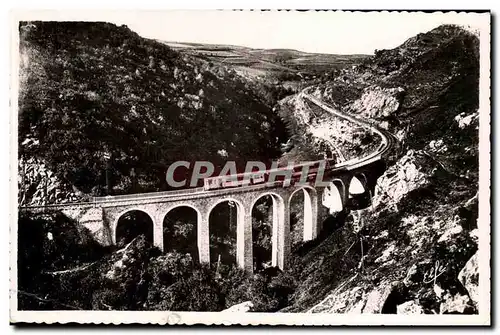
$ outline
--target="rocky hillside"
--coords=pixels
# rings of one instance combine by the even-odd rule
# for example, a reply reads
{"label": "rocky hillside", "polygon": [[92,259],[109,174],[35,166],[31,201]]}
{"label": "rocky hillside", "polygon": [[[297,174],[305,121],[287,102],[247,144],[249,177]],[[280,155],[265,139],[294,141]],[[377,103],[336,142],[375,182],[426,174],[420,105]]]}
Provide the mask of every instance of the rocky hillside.
{"label": "rocky hillside", "polygon": [[377,51],[375,56],[354,70],[344,71],[336,80],[317,87],[316,94],[336,107],[373,120],[397,134],[400,144],[396,160],[392,162],[378,182],[372,206],[337,217],[337,221],[345,221],[344,225],[296,260],[294,275],[300,283],[294,294],[291,306],[282,311],[300,311],[336,313],[478,313],[477,237],[478,189],[478,104],[479,42],[476,36],[456,26],[443,26],[410,39],[395,49]]}
{"label": "rocky hillside", "polygon": [[339,162],[345,161],[369,154],[381,143],[381,138],[377,135],[366,130],[366,128],[330,113],[304,98],[301,93],[281,100],[278,109],[292,136],[284,147],[285,152],[280,161],[300,161],[332,158]]}
{"label": "rocky hillside", "polygon": [[[105,171],[108,163],[113,194],[165,189],[165,174],[167,165],[177,160],[208,160],[220,165],[228,159],[243,163],[247,160],[268,160],[281,155],[279,143],[287,138],[279,117],[272,110],[273,100],[244,81],[232,70],[181,54],[158,42],[142,38],[124,26],[120,27],[106,23],[72,22],[25,22],[20,24],[20,37],[19,154],[25,162],[35,158],[62,183],[73,186],[85,194],[99,195],[104,193],[106,182]],[[30,203],[39,185],[21,185],[20,189],[32,190],[25,197],[25,203]]]}

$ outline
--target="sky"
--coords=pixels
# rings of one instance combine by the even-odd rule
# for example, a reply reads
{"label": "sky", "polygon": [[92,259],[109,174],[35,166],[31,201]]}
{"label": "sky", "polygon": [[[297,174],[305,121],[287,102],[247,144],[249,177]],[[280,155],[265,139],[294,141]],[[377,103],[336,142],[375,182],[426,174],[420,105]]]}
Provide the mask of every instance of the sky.
{"label": "sky", "polygon": [[153,38],[167,41],[238,45],[256,48],[287,48],[316,53],[355,54],[373,54],[376,49],[387,49],[396,47],[409,38],[419,33],[428,31],[442,24],[451,23],[468,26],[474,29],[479,21],[477,14],[435,13],[360,12],[356,13],[342,12],[320,12],[274,11],[268,12],[254,11],[210,11],[193,10],[187,11],[114,12],[104,15],[105,20],[118,24],[124,24],[144,37]]}

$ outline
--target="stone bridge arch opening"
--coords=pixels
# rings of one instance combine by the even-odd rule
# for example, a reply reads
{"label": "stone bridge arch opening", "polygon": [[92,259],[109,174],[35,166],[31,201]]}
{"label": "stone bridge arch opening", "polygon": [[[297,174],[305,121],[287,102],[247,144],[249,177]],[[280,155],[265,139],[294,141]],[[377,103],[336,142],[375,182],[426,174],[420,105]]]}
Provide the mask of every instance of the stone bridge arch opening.
{"label": "stone bridge arch opening", "polygon": [[356,173],[351,179],[349,183],[348,196],[349,208],[355,210],[362,209],[368,207],[371,203],[371,192],[367,186],[368,182],[367,177],[362,173]]}
{"label": "stone bridge arch opening", "polygon": [[242,218],[244,211],[241,203],[233,199],[223,199],[215,204],[209,211],[208,219],[209,223],[210,263],[214,264],[218,262],[220,257],[220,263],[226,265],[231,265],[236,263],[237,251],[237,231],[238,223]]}
{"label": "stone bridge arch opening", "polygon": [[194,262],[199,262],[199,255],[197,237],[197,230],[201,220],[201,214],[197,209],[189,205],[180,205],[170,209],[165,215],[162,222],[163,234],[163,248],[164,252],[178,252],[184,254],[190,254]]}
{"label": "stone bridge arch opening", "polygon": [[267,192],[260,195],[253,202],[251,206],[252,230],[252,244],[253,266],[254,270],[261,270],[273,266],[279,266],[284,260],[279,260],[280,248],[283,248],[284,241],[288,236],[284,236],[282,231],[280,235],[280,230],[287,229],[285,226],[285,204],[283,198],[278,194],[271,192]]}
{"label": "stone bridge arch opening", "polygon": [[154,222],[151,215],[144,211],[139,209],[129,209],[119,215],[115,225],[116,228],[115,233],[115,239],[117,246],[121,247],[132,241],[135,238],[141,235],[144,235],[145,239],[153,245],[153,240]]}
{"label": "stone bridge arch opening", "polygon": [[364,194],[367,190],[367,181],[366,176],[362,173],[356,173],[351,179],[349,185],[349,197],[354,197],[358,195]]}
{"label": "stone bridge arch opening", "polygon": [[294,191],[290,196],[289,202],[290,214],[290,231],[291,247],[293,248],[303,242],[312,240],[318,236],[320,228],[318,224],[318,206],[317,191],[311,187],[303,187]]}
{"label": "stone bridge arch opening", "polygon": [[344,196],[345,188],[343,182],[339,180],[333,180],[323,189],[322,198],[322,202],[323,206],[327,207],[330,215],[333,215],[340,212],[344,211]]}

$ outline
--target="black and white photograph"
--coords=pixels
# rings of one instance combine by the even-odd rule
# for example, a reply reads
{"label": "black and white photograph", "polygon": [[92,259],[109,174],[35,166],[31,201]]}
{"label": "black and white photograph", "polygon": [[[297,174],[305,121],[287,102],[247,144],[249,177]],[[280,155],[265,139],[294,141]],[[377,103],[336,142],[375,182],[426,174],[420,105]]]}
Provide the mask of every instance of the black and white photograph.
{"label": "black and white photograph", "polygon": [[10,322],[149,323],[164,324],[329,325],[409,324],[478,325],[490,324],[490,12],[357,12],[298,10],[198,10],[122,11],[20,11],[13,13],[11,75],[11,194],[13,205],[10,220]]}

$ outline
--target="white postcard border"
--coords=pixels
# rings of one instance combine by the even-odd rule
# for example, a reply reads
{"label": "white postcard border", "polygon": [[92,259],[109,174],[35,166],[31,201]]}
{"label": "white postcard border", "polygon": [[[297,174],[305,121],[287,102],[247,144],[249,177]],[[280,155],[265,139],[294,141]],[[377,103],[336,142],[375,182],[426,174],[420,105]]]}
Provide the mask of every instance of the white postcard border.
{"label": "white postcard border", "polygon": [[[102,20],[107,11],[78,10],[16,11],[11,13],[11,73],[10,164],[10,197],[9,201],[10,217],[10,323],[66,323],[71,322],[97,324],[123,324],[138,323],[142,324],[227,325],[237,324],[246,325],[427,325],[491,325],[491,278],[490,259],[491,241],[490,234],[491,215],[490,178],[491,155],[490,132],[491,113],[490,96],[490,70],[491,66],[490,55],[490,13],[469,13],[443,12],[426,13],[424,15],[469,16],[473,24],[480,32],[480,83],[479,180],[479,211],[478,222],[479,238],[478,249],[480,274],[479,278],[480,296],[479,315],[417,315],[413,316],[403,315],[357,314],[269,313],[188,312],[143,311],[17,311],[17,112],[18,80],[17,76],[19,64],[18,49],[19,37],[17,33],[18,22],[24,20],[76,20],[89,21]],[[396,15],[409,12],[377,12],[386,15]],[[362,15],[366,12],[353,12],[353,15]],[[422,12],[412,12],[413,15],[422,15]]]}

